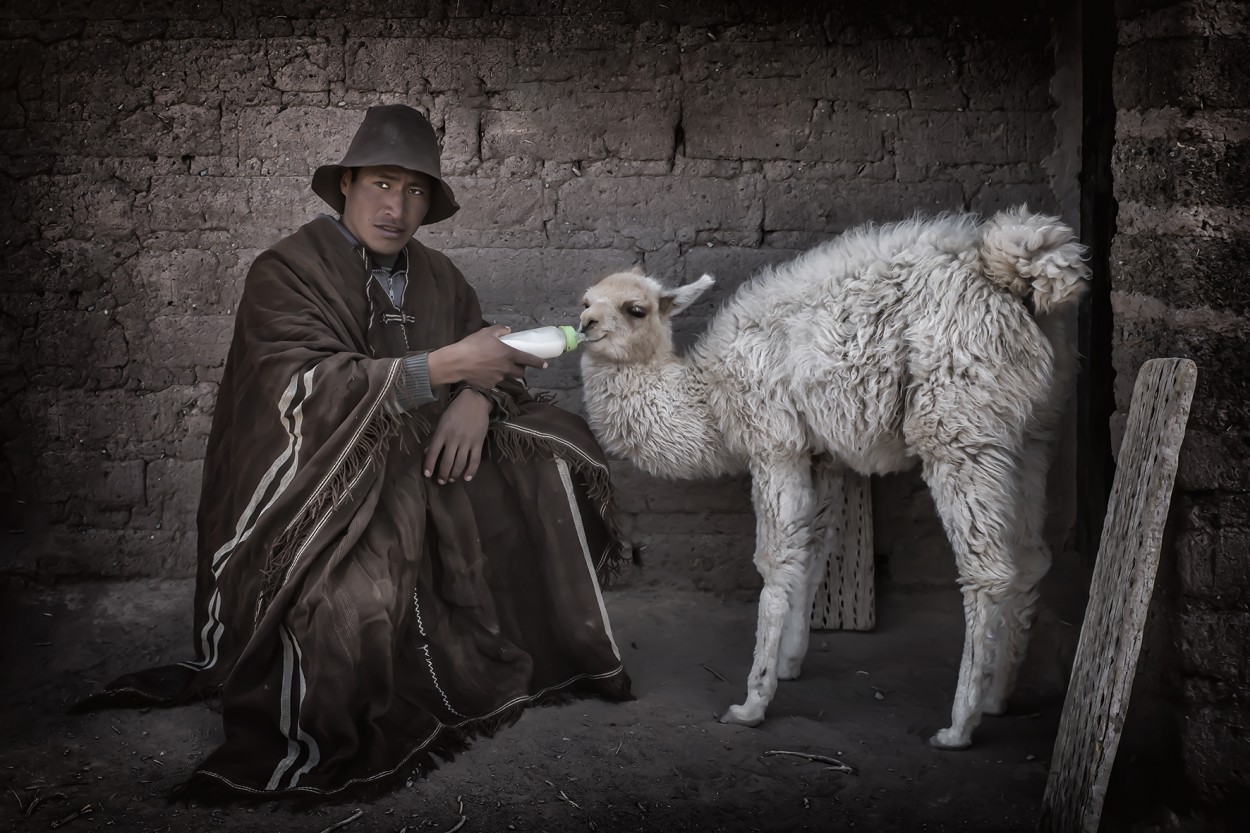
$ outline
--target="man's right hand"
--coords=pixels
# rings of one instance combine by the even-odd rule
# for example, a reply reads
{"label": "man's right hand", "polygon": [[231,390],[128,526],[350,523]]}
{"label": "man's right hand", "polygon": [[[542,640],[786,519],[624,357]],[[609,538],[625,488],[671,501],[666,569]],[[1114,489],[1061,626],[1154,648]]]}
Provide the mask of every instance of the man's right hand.
{"label": "man's right hand", "polygon": [[484,328],[451,345],[432,351],[428,354],[427,363],[431,386],[464,382],[487,388],[493,387],[506,378],[522,378],[527,367],[544,368],[548,365],[543,359],[511,347],[498,339],[511,331],[507,326],[493,325]]}

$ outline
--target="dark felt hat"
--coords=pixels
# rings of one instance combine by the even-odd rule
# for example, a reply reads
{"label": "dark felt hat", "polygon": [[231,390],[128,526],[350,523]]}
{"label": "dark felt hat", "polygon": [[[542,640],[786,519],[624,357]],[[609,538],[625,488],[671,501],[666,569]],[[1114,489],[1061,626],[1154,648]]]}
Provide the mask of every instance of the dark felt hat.
{"label": "dark felt hat", "polygon": [[342,173],[351,168],[394,165],[426,174],[434,179],[436,183],[424,226],[452,216],[459,208],[452,191],[441,176],[439,146],[432,126],[418,111],[404,104],[369,107],[344,157],[337,165],[323,165],[316,170],[312,182],[313,191],[341,214],[345,208],[345,198],[340,188]]}

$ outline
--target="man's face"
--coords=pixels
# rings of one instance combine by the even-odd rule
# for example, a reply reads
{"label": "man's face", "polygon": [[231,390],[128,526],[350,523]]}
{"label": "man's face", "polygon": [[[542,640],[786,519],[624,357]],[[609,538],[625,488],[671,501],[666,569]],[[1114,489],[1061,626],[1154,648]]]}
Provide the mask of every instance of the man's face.
{"label": "man's face", "polygon": [[340,186],[346,201],[342,219],[347,228],[371,251],[384,255],[397,254],[415,234],[429,210],[434,180],[427,175],[396,166],[361,167],[353,181],[350,170],[343,173]]}

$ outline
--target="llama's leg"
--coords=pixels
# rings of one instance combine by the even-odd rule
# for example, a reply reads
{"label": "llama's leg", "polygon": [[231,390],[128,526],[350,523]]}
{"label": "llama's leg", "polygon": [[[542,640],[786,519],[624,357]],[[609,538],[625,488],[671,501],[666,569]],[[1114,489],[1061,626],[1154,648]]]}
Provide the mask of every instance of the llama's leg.
{"label": "llama's leg", "polygon": [[1018,505],[1015,455],[983,446],[973,455],[960,455],[948,449],[938,457],[927,457],[923,471],[956,557],[964,599],[965,637],[950,726],[930,737],[930,744],[940,749],[962,749],[971,744],[971,735],[980,722],[996,661],[995,654],[1001,646],[1004,619],[1002,605],[1014,583],[1013,554],[1016,523],[1012,515]]}
{"label": "llama's leg", "polygon": [[1035,404],[1027,427],[1020,463],[1020,503],[1016,515],[1019,521],[1015,546],[1015,583],[1005,597],[1002,645],[985,704],[985,713],[1002,714],[1013,691],[1026,651],[1039,599],[1038,586],[1050,567],[1051,557],[1044,536],[1047,507],[1047,479],[1054,456],[1054,446],[1060,434],[1069,394],[1077,372],[1076,353],[1069,333],[1073,312],[1063,311],[1039,317],[1038,322],[1052,349],[1051,384],[1044,400]]}
{"label": "llama's leg", "polygon": [[810,551],[801,589],[795,593],[783,627],[779,652],[778,675],[779,680],[798,679],[809,644],[811,612],[815,594],[824,576],[832,548],[835,544],[830,537],[840,533],[838,517],[843,507],[843,468],[822,456],[812,464],[812,484],[815,503],[810,541]]}
{"label": "llama's leg", "polygon": [[984,713],[992,715],[1003,714],[1014,688],[1027,648],[1031,626],[1036,616],[1040,582],[1050,567],[1050,554],[1043,535],[1046,510],[1046,481],[1051,457],[1049,438],[1029,438],[1022,455],[1020,473],[1021,495],[1016,515],[1018,523],[1013,552],[1014,559],[1011,585],[1002,594],[1001,603],[996,611],[1001,620],[996,629],[1001,636],[994,658],[995,662],[984,703]]}
{"label": "llama's leg", "polygon": [[754,726],[762,722],[768,705],[776,691],[778,654],[784,622],[807,571],[813,502],[809,463],[806,458],[771,460],[752,465],[753,499],[757,525],[755,564],[765,582],[759,600],[756,641],[752,667],[748,679],[746,700],[740,705],[731,706],[721,718],[722,722]]}

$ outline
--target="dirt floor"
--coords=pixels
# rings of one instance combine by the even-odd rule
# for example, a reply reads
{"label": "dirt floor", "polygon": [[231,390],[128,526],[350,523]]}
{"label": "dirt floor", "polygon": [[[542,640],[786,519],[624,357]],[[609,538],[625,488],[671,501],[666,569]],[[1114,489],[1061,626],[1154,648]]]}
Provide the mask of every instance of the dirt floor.
{"label": "dirt floor", "polygon": [[[755,604],[635,582],[606,593],[608,609],[639,699],[622,705],[590,700],[527,711],[520,721],[421,779],[377,801],[310,807],[287,803],[227,808],[171,803],[166,796],[220,739],[219,717],[203,705],[67,716],[65,706],[121,672],[188,657],[191,582],[146,580],[36,588],[10,584],[0,598],[3,682],[0,686],[0,829],[88,831],[322,831],[361,812],[342,831],[568,831],[1021,831],[1034,829],[1061,704],[1057,699],[1012,717],[986,719],[971,750],[953,753],[930,750],[924,739],[947,721],[961,648],[961,616],[957,592],[885,593],[878,605],[879,628],[873,633],[815,632],[802,679],[782,684],[761,728],[720,725],[714,715],[742,698],[753,645]],[[776,750],[833,757],[855,769],[851,775],[799,756],[768,754]]]}

